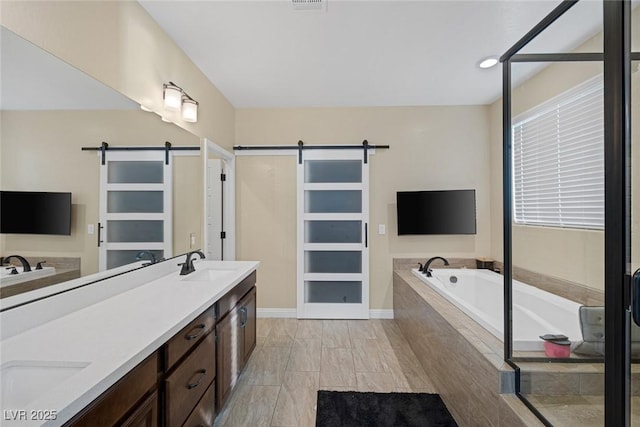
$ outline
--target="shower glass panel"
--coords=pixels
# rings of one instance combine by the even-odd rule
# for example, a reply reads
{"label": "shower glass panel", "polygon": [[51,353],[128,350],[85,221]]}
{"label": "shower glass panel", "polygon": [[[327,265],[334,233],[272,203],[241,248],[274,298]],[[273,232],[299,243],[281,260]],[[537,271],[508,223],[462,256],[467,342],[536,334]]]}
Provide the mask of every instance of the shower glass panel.
{"label": "shower glass panel", "polygon": [[[107,268],[109,269],[117,267],[139,261],[136,256],[141,252],[139,251],[146,250],[142,248],[139,250],[107,250]],[[156,260],[160,260],[164,258],[164,251],[160,250],[149,250],[156,258]],[[149,258],[145,258],[146,261]]]}
{"label": "shower glass panel", "polygon": [[362,180],[362,164],[361,160],[309,160],[305,162],[305,183],[360,183]]}
{"label": "shower glass panel", "polygon": [[109,220],[107,223],[107,238],[109,242],[162,242],[164,238],[164,226],[163,221],[151,220]]}
{"label": "shower glass panel", "polygon": [[362,191],[358,190],[314,190],[310,191],[305,191],[305,212],[310,213],[360,213],[362,210]]}
{"label": "shower glass panel", "polygon": [[362,255],[360,251],[305,251],[305,273],[362,273]]}
{"label": "shower glass panel", "polygon": [[163,213],[163,191],[107,191],[107,213]]}
{"label": "shower glass panel", "polygon": [[578,62],[574,53],[603,53],[602,32],[602,2],[580,1],[521,50],[518,54],[545,55],[552,61],[552,55],[562,55],[564,60],[553,62],[512,62],[511,67],[511,190],[512,205],[511,240],[512,280],[511,359],[520,369],[519,393],[553,426],[563,426],[579,420],[581,425],[604,425],[604,187],[604,85],[602,60]]}
{"label": "shower glass panel", "polygon": [[163,183],[163,170],[164,163],[161,161],[110,161],[108,165],[108,183]]}
{"label": "shower glass panel", "polygon": [[362,282],[357,281],[305,281],[305,303],[362,303]]}
{"label": "shower glass panel", "polygon": [[[540,64],[512,63],[514,74],[531,77],[512,88],[513,158],[513,187],[514,207],[512,227],[512,337],[513,358],[520,368],[520,391],[552,425],[563,425],[566,416],[576,417],[584,415],[582,404],[590,405],[588,425],[602,425],[604,418],[604,168],[604,125],[602,61],[545,63],[544,71],[533,72]],[[550,335],[563,336],[554,341],[539,338]]]}
{"label": "shower glass panel", "polygon": [[358,243],[362,242],[362,221],[305,221],[305,243]]}

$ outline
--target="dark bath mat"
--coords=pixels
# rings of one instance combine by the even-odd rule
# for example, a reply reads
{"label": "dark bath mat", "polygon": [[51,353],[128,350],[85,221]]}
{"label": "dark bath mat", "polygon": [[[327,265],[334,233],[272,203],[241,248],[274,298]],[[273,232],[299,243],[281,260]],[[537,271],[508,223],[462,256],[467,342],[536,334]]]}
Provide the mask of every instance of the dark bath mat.
{"label": "dark bath mat", "polygon": [[319,390],[318,393],[317,404],[316,427],[457,427],[456,423],[438,394],[416,393],[404,393],[340,392]]}

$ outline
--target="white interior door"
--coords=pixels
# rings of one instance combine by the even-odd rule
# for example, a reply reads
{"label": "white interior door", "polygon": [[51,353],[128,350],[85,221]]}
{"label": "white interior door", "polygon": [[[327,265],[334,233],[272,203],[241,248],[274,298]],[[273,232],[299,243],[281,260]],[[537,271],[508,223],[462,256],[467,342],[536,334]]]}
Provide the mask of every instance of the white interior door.
{"label": "white interior door", "polygon": [[101,166],[99,241],[99,265],[100,271],[135,262],[138,254],[142,251],[149,251],[158,259],[172,257],[172,177],[171,156],[169,164],[165,164],[165,151],[121,151],[106,153],[105,164]]}
{"label": "white interior door", "polygon": [[297,180],[297,201],[298,211],[297,238],[298,242],[297,271],[297,313],[299,318],[321,318],[364,319],[369,318],[369,259],[368,240],[369,170],[361,150],[305,150],[303,162],[298,165]]}
{"label": "white interior door", "polygon": [[206,227],[205,231],[207,235],[205,253],[207,259],[216,260],[223,260],[223,241],[222,237],[223,227],[223,188],[224,164],[222,160],[218,159],[208,159],[207,164],[206,211]]}

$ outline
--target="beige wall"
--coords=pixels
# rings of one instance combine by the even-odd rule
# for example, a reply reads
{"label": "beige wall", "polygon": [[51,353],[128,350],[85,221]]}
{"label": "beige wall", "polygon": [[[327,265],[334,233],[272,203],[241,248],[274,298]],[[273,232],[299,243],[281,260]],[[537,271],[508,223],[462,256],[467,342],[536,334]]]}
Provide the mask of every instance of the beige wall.
{"label": "beige wall", "polygon": [[[392,257],[426,257],[437,255],[459,257],[489,256],[490,252],[490,222],[489,129],[488,106],[464,107],[315,108],[301,109],[239,109],[236,113],[236,144],[296,144],[300,138],[307,144],[360,144],[364,138],[372,144],[390,144],[390,150],[379,150],[371,157],[370,246],[370,308],[375,309],[392,309]],[[258,305],[262,308],[296,308],[296,158],[287,156],[252,156],[237,158],[238,259],[260,259],[260,288]],[[396,190],[460,189],[474,187],[477,191],[477,236],[397,236],[395,205]],[[378,223],[387,225],[387,235],[377,235]]]}
{"label": "beige wall", "polygon": [[175,114],[171,116],[178,125],[201,137],[205,137],[230,150],[234,140],[234,108],[138,3],[133,1],[11,1],[3,0],[0,4],[0,16],[2,25],[135,101],[145,105],[160,113],[164,113],[162,106],[162,84],[171,81],[181,86],[199,102],[199,121],[194,124],[184,122]]}
{"label": "beige wall", "polygon": [[[571,281],[597,289],[604,290],[604,231],[525,226],[513,225],[513,264],[523,268]],[[597,62],[590,63],[557,63],[549,66],[513,90],[512,113],[514,117],[567,90],[598,74],[603,72],[602,64]],[[491,201],[492,233],[491,238],[492,258],[503,260],[502,197],[502,98],[490,106],[491,138]],[[640,215],[632,215],[633,221],[632,233],[633,237],[632,265],[634,269],[640,267]],[[602,52],[602,37],[600,33],[581,46],[576,51]],[[639,72],[634,72],[632,79],[632,87],[634,94],[632,112],[638,111],[640,96],[640,83]],[[640,131],[632,135],[633,165],[640,165]],[[640,174],[637,166],[633,170],[633,190],[636,195],[640,189]],[[640,197],[633,197],[633,212],[640,212]],[[638,114],[634,114],[632,128],[639,128]],[[634,19],[640,22],[640,10],[635,10]],[[527,65],[515,64],[514,71],[518,67],[523,67]]]}
{"label": "beige wall", "polygon": [[[27,256],[64,256],[81,257],[82,275],[98,271],[98,260],[97,235],[87,235],[87,224],[97,225],[99,220],[99,158],[95,152],[80,151],[82,146],[99,146],[102,140],[114,146],[133,145],[150,145],[161,146],[168,140],[174,145],[199,146],[199,138],[173,125],[160,121],[156,115],[138,110],[121,111],[3,111],[0,138],[0,179],[2,190],[27,191],[56,191],[72,193],[72,236],[2,235],[1,254],[5,256],[14,253]],[[174,157],[174,216],[174,255],[189,251],[189,234],[194,233],[196,237],[196,248],[200,246],[202,233],[202,164],[199,156]]]}

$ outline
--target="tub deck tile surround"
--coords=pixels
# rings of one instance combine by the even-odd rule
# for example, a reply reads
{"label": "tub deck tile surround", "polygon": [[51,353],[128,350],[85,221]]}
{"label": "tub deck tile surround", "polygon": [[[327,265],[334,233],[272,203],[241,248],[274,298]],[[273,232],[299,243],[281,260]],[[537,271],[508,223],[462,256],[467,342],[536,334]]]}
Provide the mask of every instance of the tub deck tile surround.
{"label": "tub deck tile surround", "polygon": [[[542,425],[532,413],[513,395],[500,393],[512,390],[513,370],[503,362],[503,343],[433,290],[423,284],[410,271],[418,265],[416,259],[394,259],[393,295],[395,320],[427,374],[457,422],[462,426],[537,426]],[[451,266],[475,268],[475,260],[449,259]]]}
{"label": "tub deck tile surround", "polygon": [[[587,306],[604,306],[604,292],[599,290],[588,287],[581,284],[550,276],[529,270],[515,266],[513,266],[512,271],[514,279],[536,287],[541,289]],[[504,265],[500,262],[496,262],[494,266],[503,272]]]}

